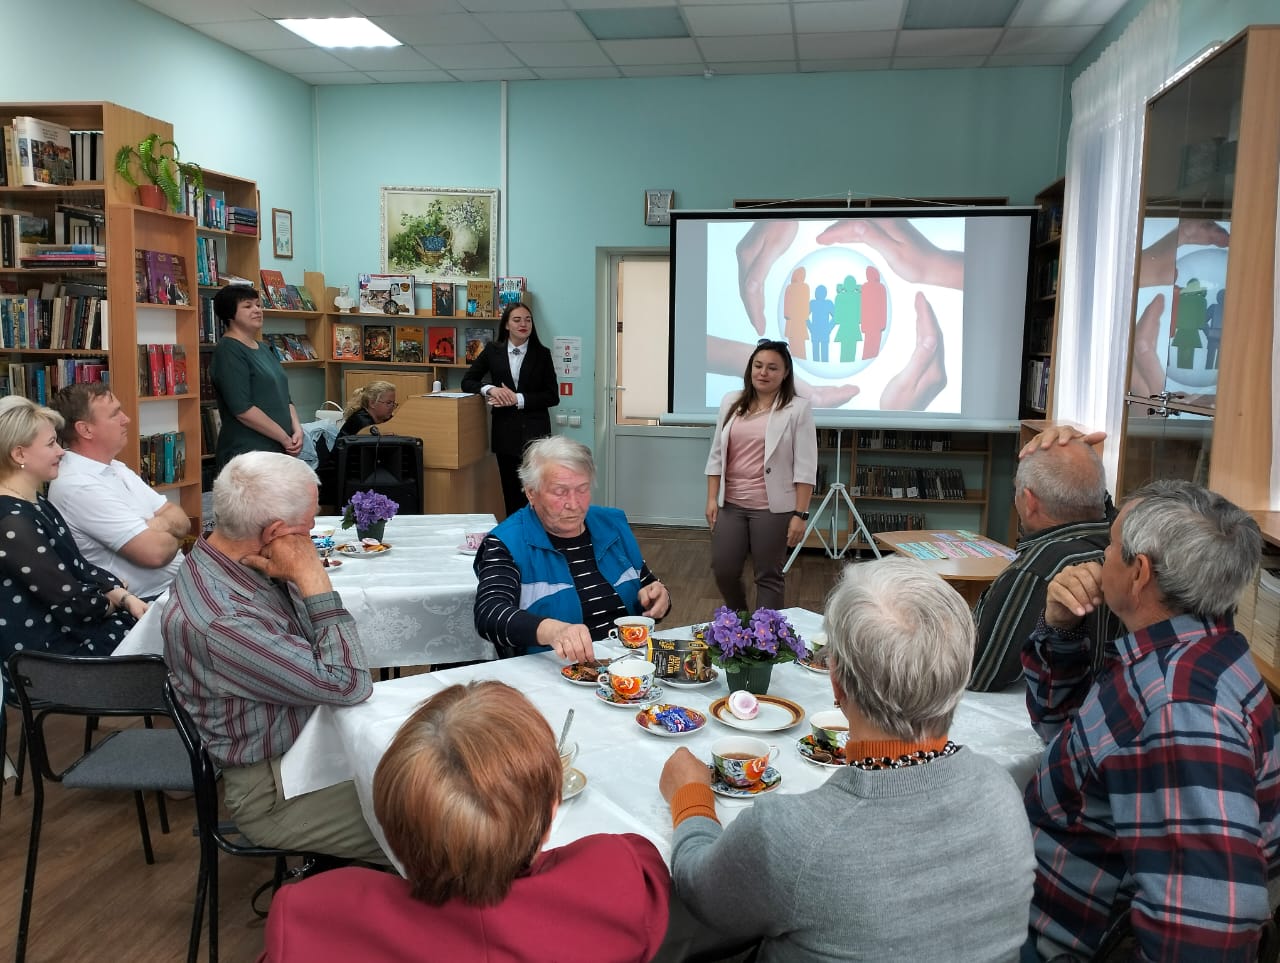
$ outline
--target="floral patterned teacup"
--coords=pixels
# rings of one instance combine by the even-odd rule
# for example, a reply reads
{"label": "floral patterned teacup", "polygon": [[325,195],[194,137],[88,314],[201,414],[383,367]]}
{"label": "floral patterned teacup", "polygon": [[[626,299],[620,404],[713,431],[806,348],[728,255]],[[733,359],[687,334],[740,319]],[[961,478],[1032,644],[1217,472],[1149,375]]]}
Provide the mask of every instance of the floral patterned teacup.
{"label": "floral patterned teacup", "polygon": [[598,686],[606,696],[611,693],[622,699],[631,700],[641,699],[649,693],[653,685],[655,674],[654,662],[632,657],[617,659],[609,665],[608,670],[600,673],[598,679]]}
{"label": "floral patterned teacup", "polygon": [[778,748],[756,738],[735,736],[722,738],[713,743],[711,749],[715,773],[723,782],[735,788],[750,789],[759,784],[764,777],[772,760],[779,752]]}
{"label": "floral patterned teacup", "polygon": [[626,616],[613,620],[616,628],[609,630],[608,638],[618,641],[624,646],[631,649],[643,649],[648,645],[650,634],[655,624],[655,619],[642,616]]}

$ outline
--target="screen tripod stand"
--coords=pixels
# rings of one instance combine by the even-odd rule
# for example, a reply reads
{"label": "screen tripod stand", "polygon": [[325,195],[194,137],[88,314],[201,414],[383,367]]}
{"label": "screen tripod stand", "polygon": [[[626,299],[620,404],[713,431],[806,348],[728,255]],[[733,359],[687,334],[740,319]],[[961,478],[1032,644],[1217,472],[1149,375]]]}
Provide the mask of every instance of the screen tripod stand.
{"label": "screen tripod stand", "polygon": [[[838,481],[830,485],[818,509],[812,512],[802,538],[793,550],[783,568],[784,573],[788,571],[811,534],[816,532],[826,554],[833,559],[843,559],[850,549],[861,537],[878,560],[882,555],[842,481]],[[847,539],[842,546],[838,546],[838,517],[841,500],[849,513],[852,522]],[[835,478],[841,479],[842,428],[836,428],[836,451]],[[829,523],[830,542],[822,527],[824,516]]]}

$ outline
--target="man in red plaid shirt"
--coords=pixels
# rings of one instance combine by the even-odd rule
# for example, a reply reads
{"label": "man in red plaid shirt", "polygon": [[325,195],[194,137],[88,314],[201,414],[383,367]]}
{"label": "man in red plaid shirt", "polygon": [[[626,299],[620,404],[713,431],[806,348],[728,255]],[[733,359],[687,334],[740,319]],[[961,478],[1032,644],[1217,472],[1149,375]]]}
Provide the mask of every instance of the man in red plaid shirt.
{"label": "man in red plaid shirt", "polygon": [[[1128,910],[1140,960],[1255,960],[1260,930],[1271,915],[1267,886],[1280,875],[1280,755],[1273,703],[1232,620],[1237,598],[1258,569],[1262,537],[1252,517],[1217,494],[1184,482],[1157,482],[1132,494],[1116,518],[1103,562],[1065,568],[1049,585],[1045,614],[1022,653],[1032,721],[1050,744],[1024,798],[1034,833],[1037,873],[1025,959],[1087,959],[1097,948],[1110,923]],[[1112,645],[1096,675],[1090,668],[1086,619],[1104,600],[1129,631]]]}

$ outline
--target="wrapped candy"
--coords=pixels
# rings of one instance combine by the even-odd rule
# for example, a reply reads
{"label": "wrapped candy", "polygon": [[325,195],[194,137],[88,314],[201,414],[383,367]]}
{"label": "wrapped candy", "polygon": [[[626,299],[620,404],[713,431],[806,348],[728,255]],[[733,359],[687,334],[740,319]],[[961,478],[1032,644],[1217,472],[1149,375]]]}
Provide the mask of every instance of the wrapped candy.
{"label": "wrapped candy", "polygon": [[759,711],[759,702],[753,694],[745,690],[736,690],[729,695],[727,704],[732,715],[741,720],[749,720],[755,718]]}

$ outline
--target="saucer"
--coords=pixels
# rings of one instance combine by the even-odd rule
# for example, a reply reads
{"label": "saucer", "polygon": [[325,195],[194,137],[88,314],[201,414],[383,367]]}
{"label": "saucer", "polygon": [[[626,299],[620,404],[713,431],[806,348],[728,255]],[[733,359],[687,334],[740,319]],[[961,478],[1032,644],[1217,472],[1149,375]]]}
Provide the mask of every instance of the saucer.
{"label": "saucer", "polygon": [[359,542],[348,542],[337,546],[336,550],[346,556],[356,558],[374,557],[388,553],[393,547],[388,543],[381,543],[377,546],[367,546]]}
{"label": "saucer", "polygon": [[327,569],[335,569],[342,566],[344,563],[342,559],[332,558],[322,558],[322,566]]}
{"label": "saucer", "polygon": [[804,659],[797,659],[796,663],[811,672],[824,673],[829,673],[829,667],[825,662],[818,664],[812,661],[812,655],[808,658]]}
{"label": "saucer", "polygon": [[562,801],[566,801],[578,796],[587,786],[587,776],[576,768],[570,768],[564,775],[562,787]]}
{"label": "saucer", "polygon": [[719,722],[732,728],[756,732],[773,732],[788,729],[805,719],[805,711],[802,706],[788,699],[770,695],[758,695],[759,711],[754,719],[744,720],[734,717],[728,708],[728,697],[719,697],[709,706],[709,714]]}
{"label": "saucer", "polygon": [[843,753],[838,750],[834,753],[819,747],[814,741],[814,737],[810,733],[797,741],[797,749],[800,755],[808,761],[816,765],[832,768],[843,768],[845,765]]}
{"label": "saucer", "polygon": [[[706,724],[706,716],[700,712],[687,707],[663,703],[659,703],[648,707],[638,712],[635,718],[638,725],[652,735],[669,738],[686,736],[702,729]],[[687,716],[692,724],[689,728],[675,731],[669,730],[657,717],[657,713],[672,709],[681,709]]]}
{"label": "saucer", "polygon": [[605,658],[593,665],[589,663],[577,662],[563,666],[560,671],[563,678],[572,684],[583,686],[597,686],[599,672],[610,664],[612,660]]}
{"label": "saucer", "polygon": [[664,678],[663,683],[668,684],[675,688],[687,689],[702,688],[716,683],[719,679],[719,672],[713,668],[709,678],[703,681],[686,681],[671,677]]}
{"label": "saucer", "polygon": [[461,554],[469,556],[475,556],[479,550],[470,548],[464,543],[456,546],[456,551]]}
{"label": "saucer", "polygon": [[598,700],[608,705],[625,708],[640,707],[645,707],[662,700],[663,692],[662,686],[654,684],[647,695],[636,699],[627,700],[620,697],[612,691],[607,694],[597,686],[595,695]]}
{"label": "saucer", "polygon": [[743,799],[750,798],[769,792],[777,788],[782,779],[780,772],[774,767],[769,767],[765,772],[759,784],[752,788],[740,788],[729,785],[713,774],[713,780],[711,787],[714,793],[729,798]]}

